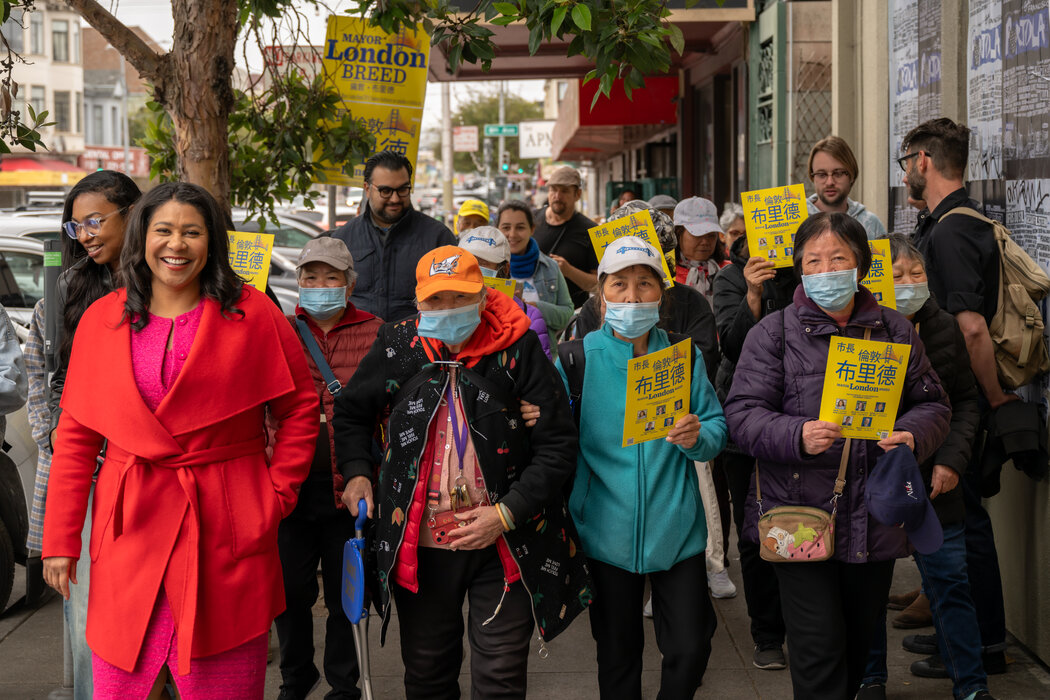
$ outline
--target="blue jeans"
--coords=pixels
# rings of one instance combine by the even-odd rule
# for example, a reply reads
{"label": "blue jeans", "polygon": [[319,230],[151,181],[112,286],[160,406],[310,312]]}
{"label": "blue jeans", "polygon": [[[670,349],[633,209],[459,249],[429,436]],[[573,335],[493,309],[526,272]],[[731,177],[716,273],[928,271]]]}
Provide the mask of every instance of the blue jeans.
{"label": "blue jeans", "polygon": [[[923,590],[929,599],[940,653],[952,683],[955,698],[964,698],[977,691],[988,689],[986,675],[982,666],[980,635],[975,608],[970,596],[966,560],[967,556],[965,530],[963,523],[944,526],[944,543],[938,551],[930,555],[914,554],[922,578]],[[885,683],[887,679],[885,609],[881,613],[882,623],[876,626],[863,683],[879,682]]]}
{"label": "blue jeans", "polygon": [[77,584],[70,583],[70,599],[62,602],[66,634],[70,635],[72,653],[74,684],[74,700],[91,700],[93,693],[92,670],[92,652],[85,641],[90,567],[91,560],[89,551],[90,535],[92,522],[91,515],[94,486],[89,495],[84,527],[82,534],[82,545],[81,554],[76,566]]}

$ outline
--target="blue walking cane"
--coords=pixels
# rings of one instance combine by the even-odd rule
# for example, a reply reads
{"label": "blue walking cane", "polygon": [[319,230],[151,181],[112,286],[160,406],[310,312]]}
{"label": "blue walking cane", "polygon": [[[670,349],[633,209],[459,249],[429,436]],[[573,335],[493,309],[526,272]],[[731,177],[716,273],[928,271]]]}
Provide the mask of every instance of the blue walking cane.
{"label": "blue walking cane", "polygon": [[363,534],[364,523],[367,519],[367,502],[362,498],[358,504],[359,512],[355,522],[355,537],[344,543],[343,558],[342,607],[352,624],[357,658],[360,674],[360,684],[364,700],[373,700],[368,647],[368,613],[365,602],[365,575],[364,554],[365,540]]}

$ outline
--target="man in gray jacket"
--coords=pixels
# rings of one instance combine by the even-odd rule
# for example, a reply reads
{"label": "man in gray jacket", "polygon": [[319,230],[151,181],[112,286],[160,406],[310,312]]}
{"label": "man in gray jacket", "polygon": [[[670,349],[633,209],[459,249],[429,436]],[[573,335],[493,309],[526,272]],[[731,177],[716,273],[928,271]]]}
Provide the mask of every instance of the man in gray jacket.
{"label": "man in gray jacket", "polygon": [[822,212],[838,212],[847,214],[858,221],[864,228],[869,240],[885,238],[887,231],[877,215],[866,209],[865,205],[848,197],[857,178],[859,170],[856,159],[848,143],[842,138],[832,135],[818,141],[811,150],[808,163],[809,174],[815,190],[814,194],[808,197],[808,210],[810,215]]}
{"label": "man in gray jacket", "polygon": [[386,321],[398,321],[415,315],[415,269],[418,262],[427,252],[441,246],[455,244],[456,238],[448,228],[436,220],[413,209],[410,202],[412,165],[406,157],[396,152],[387,150],[375,154],[366,161],[363,175],[367,200],[361,214],[329,234],[343,241],[351,253],[358,276],[356,286],[350,300],[357,308],[373,314]]}

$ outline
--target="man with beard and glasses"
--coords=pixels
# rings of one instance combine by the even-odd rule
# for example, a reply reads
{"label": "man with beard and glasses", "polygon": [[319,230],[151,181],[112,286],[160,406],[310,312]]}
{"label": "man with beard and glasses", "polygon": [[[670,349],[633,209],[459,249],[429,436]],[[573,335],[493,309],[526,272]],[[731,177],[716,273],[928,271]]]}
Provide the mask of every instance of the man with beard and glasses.
{"label": "man with beard and glasses", "polygon": [[357,308],[373,314],[387,321],[398,321],[415,315],[415,266],[425,254],[437,247],[454,244],[456,240],[451,231],[440,222],[412,208],[410,197],[412,186],[412,164],[405,156],[389,150],[373,154],[365,163],[363,176],[366,200],[361,214],[329,234],[342,240],[350,251],[358,276],[356,286],[350,300]]}
{"label": "man with beard and glasses", "polygon": [[[989,414],[1018,396],[1005,392],[999,382],[989,324],[997,309],[1000,267],[999,252],[992,225],[962,213],[944,218],[954,209],[967,206],[981,213],[982,207],[970,197],[963,181],[967,169],[970,129],[945,117],[924,122],[909,132],[902,141],[902,155],[897,159],[911,200],[924,201],[927,208],[921,215],[911,240],[926,259],[929,291],[941,307],[956,318],[964,338],[972,368],[982,395],[978,396],[982,423],[978,430],[986,428]],[[981,638],[983,667],[987,674],[1005,673],[1005,617],[1001,576],[991,519],[982,503],[982,479],[979,449],[975,447],[972,461],[960,480],[966,512],[965,531],[970,592],[976,610]],[[948,676],[935,635],[915,635],[904,638],[904,647],[915,653],[932,654],[912,665],[912,673],[927,677]]]}
{"label": "man with beard and glasses", "polygon": [[564,166],[554,171],[548,181],[548,206],[534,213],[536,224],[533,235],[541,251],[556,261],[567,283],[574,308],[581,307],[597,284],[597,258],[588,234],[588,229],[595,227],[596,223],[576,210],[576,205],[581,197],[581,178],[578,171],[572,167]]}
{"label": "man with beard and glasses", "polygon": [[808,163],[809,174],[816,192],[808,198],[809,215],[821,212],[838,212],[847,214],[857,220],[864,228],[869,240],[887,237],[887,231],[878,217],[861,203],[848,197],[858,176],[858,164],[850,146],[839,136],[828,136],[815,144],[811,150]]}

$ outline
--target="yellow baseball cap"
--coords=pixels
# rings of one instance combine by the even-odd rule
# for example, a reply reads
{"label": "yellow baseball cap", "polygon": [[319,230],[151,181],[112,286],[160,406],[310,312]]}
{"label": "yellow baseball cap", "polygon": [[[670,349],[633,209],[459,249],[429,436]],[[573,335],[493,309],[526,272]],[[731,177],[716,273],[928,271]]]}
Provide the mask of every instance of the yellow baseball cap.
{"label": "yellow baseball cap", "polygon": [[471,216],[478,216],[483,217],[487,223],[490,217],[489,209],[486,203],[480,200],[474,199],[468,199],[463,202],[458,212],[458,217]]}

